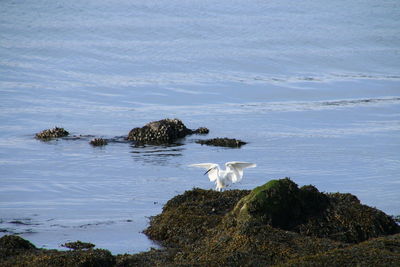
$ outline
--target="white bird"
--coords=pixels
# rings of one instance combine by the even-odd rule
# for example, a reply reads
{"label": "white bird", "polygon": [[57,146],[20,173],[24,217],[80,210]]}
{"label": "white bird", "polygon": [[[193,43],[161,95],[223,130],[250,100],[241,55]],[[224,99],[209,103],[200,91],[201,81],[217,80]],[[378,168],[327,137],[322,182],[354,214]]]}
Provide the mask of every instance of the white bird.
{"label": "white bird", "polygon": [[241,181],[243,176],[243,168],[251,168],[256,167],[256,163],[240,162],[235,161],[231,162],[225,162],[226,170],[221,170],[218,164],[212,163],[206,163],[192,164],[188,166],[203,168],[207,170],[204,174],[208,174],[210,181],[216,183],[216,191],[220,191],[231,183],[235,183]]}

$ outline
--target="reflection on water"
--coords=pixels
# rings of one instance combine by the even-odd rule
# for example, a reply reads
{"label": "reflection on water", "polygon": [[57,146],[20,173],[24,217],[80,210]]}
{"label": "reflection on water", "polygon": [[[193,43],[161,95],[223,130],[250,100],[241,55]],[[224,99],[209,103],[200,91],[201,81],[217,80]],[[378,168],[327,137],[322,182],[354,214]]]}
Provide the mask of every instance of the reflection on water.
{"label": "reflection on water", "polygon": [[171,157],[180,157],[185,149],[183,143],[175,143],[171,144],[166,144],[158,146],[156,145],[145,145],[135,144],[131,145],[132,150],[129,152],[132,154],[132,158],[137,161],[148,164],[159,165],[163,166],[168,165]]}

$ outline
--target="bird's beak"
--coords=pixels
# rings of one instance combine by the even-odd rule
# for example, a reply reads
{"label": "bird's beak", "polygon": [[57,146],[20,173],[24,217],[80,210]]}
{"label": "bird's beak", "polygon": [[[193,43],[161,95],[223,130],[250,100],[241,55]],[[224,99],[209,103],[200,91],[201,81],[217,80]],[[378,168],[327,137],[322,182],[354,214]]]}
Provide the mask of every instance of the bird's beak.
{"label": "bird's beak", "polygon": [[211,168],[205,172],[204,175],[205,175],[213,169],[214,168]]}

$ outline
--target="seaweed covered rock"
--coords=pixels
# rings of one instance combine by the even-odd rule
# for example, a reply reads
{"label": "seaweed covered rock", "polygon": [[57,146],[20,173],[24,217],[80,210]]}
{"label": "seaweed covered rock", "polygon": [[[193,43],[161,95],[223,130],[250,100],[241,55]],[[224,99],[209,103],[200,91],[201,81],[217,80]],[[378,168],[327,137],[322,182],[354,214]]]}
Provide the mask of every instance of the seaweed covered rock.
{"label": "seaweed covered rock", "polygon": [[203,134],[208,133],[208,129],[203,127],[196,130],[189,129],[185,126],[181,120],[177,119],[162,119],[164,120],[155,121],[151,122],[140,128],[138,127],[131,130],[128,135],[127,139],[133,141],[140,143],[147,144],[159,144],[172,143],[178,139],[194,133],[199,134]]}
{"label": "seaweed covered rock", "polygon": [[[149,228],[144,232],[151,238],[160,242],[165,246],[179,248],[178,252],[169,250],[165,251],[161,259],[156,257],[154,262],[167,262],[171,265],[178,264],[209,266],[243,266],[243,264],[250,266],[260,266],[282,262],[299,256],[313,255],[317,252],[343,247],[341,243],[330,240],[311,237],[306,237],[299,234],[274,228],[267,224],[252,224],[248,223],[242,224],[238,223],[233,209],[239,200],[245,198],[251,192],[247,190],[232,190],[221,192],[210,190],[194,189],[172,199],[165,205],[162,213],[152,218]],[[126,257],[125,261],[137,262],[142,258]],[[143,254],[143,257],[154,257],[154,252]]]}
{"label": "seaweed covered rock", "polygon": [[299,188],[294,182],[287,178],[279,180],[273,180],[261,186],[256,188],[247,196],[240,200],[233,210],[235,216],[238,223],[267,224],[277,228],[298,232],[302,234],[319,237],[332,239],[338,241],[350,243],[357,243],[378,236],[394,234],[399,232],[399,227],[391,217],[376,209],[361,204],[359,200],[354,196],[350,194],[326,194],[320,193],[314,186],[306,186]]}
{"label": "seaweed covered rock", "polygon": [[222,220],[223,216],[233,208],[237,201],[249,193],[247,190],[231,190],[222,192],[218,192],[213,190],[193,189],[173,198],[166,203],[161,214],[151,218],[149,227],[144,231],[150,238],[158,241],[167,246],[182,246],[192,243],[200,238],[211,228],[215,227]]}
{"label": "seaweed covered rock", "polygon": [[0,238],[0,249],[17,250],[23,250],[36,249],[36,248],[33,244],[26,240],[16,235],[6,235]]}
{"label": "seaweed covered rock", "polygon": [[[169,247],[165,250],[155,250],[131,257],[124,258],[125,263],[141,263],[147,258],[152,264],[171,265],[230,266],[266,266],[291,262],[296,266],[296,259],[304,266],[310,258],[312,265],[329,265],[336,262],[335,256],[348,255],[340,262],[344,265],[352,265],[360,263],[374,263],[373,254],[377,252],[382,264],[390,264],[399,257],[398,251],[390,255],[390,246],[398,247],[399,243],[397,239],[391,240],[391,234],[399,233],[399,228],[390,217],[378,210],[361,204],[356,197],[349,194],[325,194],[320,192],[313,186],[304,186],[300,188],[290,179],[273,180],[249,192],[239,190],[219,192],[196,189],[189,191],[170,200],[165,206],[162,213],[151,220],[150,227],[144,232],[152,238]],[[352,243],[358,243],[382,235],[380,246],[388,246],[377,251],[376,246],[362,245],[355,247]],[[385,260],[384,255],[393,257]],[[366,260],[359,258],[365,256]]]}
{"label": "seaweed covered rock", "polygon": [[197,140],[196,143],[198,143],[202,145],[218,146],[227,147],[238,148],[246,144],[246,142],[236,139],[232,139],[228,138],[224,137],[226,138],[216,138],[204,140]]}
{"label": "seaweed covered rock", "polygon": [[279,266],[400,266],[400,234],[395,234],[397,235],[387,236],[369,240],[352,246],[348,246],[344,248],[335,249],[309,256],[292,259]]}
{"label": "seaweed covered rock", "polygon": [[307,222],[297,227],[296,230],[300,233],[314,236],[325,237],[335,240],[348,243],[358,243],[376,237],[395,234],[400,232],[400,226],[394,221],[392,217],[375,208],[361,204],[357,197],[350,194],[332,193],[326,194],[329,198],[329,204],[320,216],[310,218]]}
{"label": "seaweed covered rock", "polygon": [[85,266],[102,267],[115,266],[116,259],[109,251],[101,249],[83,250],[66,251],[48,250],[40,249],[29,253],[25,253],[10,257],[0,262],[0,265],[5,267],[8,266],[12,267],[21,266],[33,266],[37,267],[46,266],[52,266],[56,267],[61,266]]}
{"label": "seaweed covered rock", "polygon": [[18,236],[14,235],[6,235],[0,238],[0,263],[5,259],[11,256],[17,255],[25,252],[31,250],[36,250],[36,248],[33,244],[26,240]]}
{"label": "seaweed covered rock", "polygon": [[48,140],[56,138],[65,137],[69,135],[69,132],[67,131],[63,128],[55,127],[56,128],[43,130],[43,131],[36,134],[36,138],[43,140]]}
{"label": "seaweed covered rock", "polygon": [[28,241],[18,236],[12,235],[7,235],[0,238],[0,266],[8,266],[12,267],[19,266],[84,266],[115,266],[115,258],[109,251],[100,249],[79,250],[69,251],[60,251],[54,250],[38,249]]}

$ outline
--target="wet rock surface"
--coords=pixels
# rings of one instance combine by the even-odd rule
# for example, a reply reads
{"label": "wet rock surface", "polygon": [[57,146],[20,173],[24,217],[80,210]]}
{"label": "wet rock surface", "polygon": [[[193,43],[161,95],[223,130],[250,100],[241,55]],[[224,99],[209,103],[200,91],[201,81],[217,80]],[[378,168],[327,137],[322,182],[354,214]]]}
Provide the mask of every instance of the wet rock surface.
{"label": "wet rock surface", "polygon": [[65,137],[69,135],[69,132],[64,129],[65,128],[56,127],[55,128],[49,129],[44,130],[36,134],[36,138],[43,140],[48,140],[56,138]]}
{"label": "wet rock surface", "polygon": [[208,133],[208,129],[203,127],[196,130],[192,130],[186,127],[181,120],[177,119],[162,119],[164,120],[155,121],[151,122],[140,128],[138,127],[131,130],[128,135],[127,139],[133,141],[144,144],[166,144],[171,143],[179,139],[191,134],[204,134]]}
{"label": "wet rock surface", "polygon": [[245,142],[240,140],[227,138],[226,137],[224,138],[216,138],[204,140],[197,140],[196,143],[198,143],[202,145],[216,146],[227,147],[238,148],[247,143]]}
{"label": "wet rock surface", "polygon": [[164,245],[164,249],[152,249],[146,252],[131,255],[127,254],[113,256],[108,251],[89,248],[79,250],[81,241],[70,243],[78,245],[78,250],[63,252],[59,251],[38,249],[27,241],[15,236],[6,236],[0,239],[0,266],[177,266],[383,266],[397,266],[400,261],[400,228],[393,218],[376,209],[363,205],[354,195],[337,193],[329,194],[320,192],[313,186],[298,187],[292,180],[286,178],[271,181],[252,190],[231,190],[220,192],[211,190],[193,189],[173,198],[166,203],[161,214],[151,218],[150,225],[144,232],[151,238]]}

